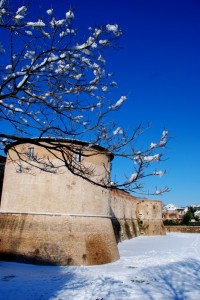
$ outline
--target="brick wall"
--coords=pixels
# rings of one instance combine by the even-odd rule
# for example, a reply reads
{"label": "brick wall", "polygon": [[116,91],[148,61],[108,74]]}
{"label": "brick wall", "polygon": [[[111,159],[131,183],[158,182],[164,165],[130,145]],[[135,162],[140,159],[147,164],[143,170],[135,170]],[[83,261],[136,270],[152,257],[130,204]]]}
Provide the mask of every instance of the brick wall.
{"label": "brick wall", "polygon": [[53,215],[21,214],[14,214],[0,213],[0,260],[16,261],[26,263],[50,265],[92,265],[109,263],[119,259],[119,254],[110,218],[86,217],[75,216]]}
{"label": "brick wall", "polygon": [[200,233],[200,226],[165,226],[166,231],[169,232],[176,232],[191,233]]}

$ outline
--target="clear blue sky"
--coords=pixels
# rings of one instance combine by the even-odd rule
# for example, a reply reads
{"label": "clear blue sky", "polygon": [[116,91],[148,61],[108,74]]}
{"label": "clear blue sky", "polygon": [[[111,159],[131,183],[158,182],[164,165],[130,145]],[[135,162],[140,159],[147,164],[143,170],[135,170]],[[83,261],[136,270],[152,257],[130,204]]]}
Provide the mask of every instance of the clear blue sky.
{"label": "clear blue sky", "polygon": [[[115,72],[115,79],[119,85],[116,95],[127,95],[128,99],[118,116],[119,123],[125,127],[133,127],[141,122],[145,124],[151,122],[151,128],[144,138],[151,142],[157,141],[164,128],[168,130],[172,139],[166,150],[167,161],[162,165],[167,171],[166,175],[156,181],[148,180],[148,185],[167,186],[172,190],[159,198],[165,203],[173,203],[179,206],[183,206],[191,204],[200,204],[199,186],[200,182],[200,136],[199,132],[200,126],[200,19],[200,1],[154,0],[128,0],[124,1],[106,0],[60,0],[42,1],[34,0],[35,7],[42,3],[45,9],[54,7],[61,16],[71,6],[75,11],[76,20],[78,25],[86,29],[91,25],[109,24],[118,23],[124,33],[120,42],[121,50],[112,51],[108,57],[108,69]],[[121,164],[114,164],[114,169],[121,173]]]}

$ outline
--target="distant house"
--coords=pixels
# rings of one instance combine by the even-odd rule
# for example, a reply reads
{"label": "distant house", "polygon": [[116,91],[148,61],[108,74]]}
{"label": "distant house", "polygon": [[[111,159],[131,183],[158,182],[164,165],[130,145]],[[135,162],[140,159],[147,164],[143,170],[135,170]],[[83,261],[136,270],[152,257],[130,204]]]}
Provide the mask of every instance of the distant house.
{"label": "distant house", "polygon": [[184,207],[176,207],[176,206],[172,204],[167,204],[169,205],[164,206],[162,210],[162,217],[163,221],[167,220],[171,220],[179,223],[182,222],[184,216],[187,212],[190,208],[191,209],[193,214],[194,214],[194,218],[190,221],[195,223],[195,219],[200,218],[200,205],[191,205]]}
{"label": "distant house", "polygon": [[194,212],[194,216],[198,218],[199,220],[200,218],[200,210],[198,210]]}
{"label": "distant house", "polygon": [[186,207],[187,208],[183,207],[177,207],[176,210],[178,214],[178,220],[180,220],[180,222],[183,218],[183,217],[187,211],[189,209]]}
{"label": "distant house", "polygon": [[198,210],[199,212],[200,209],[200,205],[190,205],[191,208],[192,206],[193,210],[194,208],[196,212]]}
{"label": "distant house", "polygon": [[162,218],[165,220],[176,220],[178,218],[178,214],[176,210],[176,208],[173,204],[169,204],[165,206],[164,205],[162,212]]}
{"label": "distant house", "polygon": [[181,222],[183,218],[183,217],[187,211],[187,208],[181,207],[176,207],[176,206],[172,204],[167,204],[169,205],[164,206],[162,212],[162,216],[163,220],[172,220],[177,222]]}

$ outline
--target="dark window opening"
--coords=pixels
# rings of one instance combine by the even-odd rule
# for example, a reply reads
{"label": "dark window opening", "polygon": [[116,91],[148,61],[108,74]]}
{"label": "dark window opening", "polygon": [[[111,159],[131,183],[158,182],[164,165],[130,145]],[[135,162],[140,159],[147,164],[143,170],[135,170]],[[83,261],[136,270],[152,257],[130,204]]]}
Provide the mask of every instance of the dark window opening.
{"label": "dark window opening", "polygon": [[22,166],[23,165],[18,165],[18,169],[16,169],[16,172],[19,173],[23,173]]}
{"label": "dark window opening", "polygon": [[28,159],[30,160],[34,160],[34,148],[32,147],[30,148],[28,148]]}
{"label": "dark window opening", "polygon": [[81,152],[79,149],[75,154],[75,161],[77,162],[81,162],[82,156],[81,157]]}
{"label": "dark window opening", "polygon": [[0,155],[0,205],[1,203],[1,197],[3,185],[4,174],[6,159],[6,157]]}

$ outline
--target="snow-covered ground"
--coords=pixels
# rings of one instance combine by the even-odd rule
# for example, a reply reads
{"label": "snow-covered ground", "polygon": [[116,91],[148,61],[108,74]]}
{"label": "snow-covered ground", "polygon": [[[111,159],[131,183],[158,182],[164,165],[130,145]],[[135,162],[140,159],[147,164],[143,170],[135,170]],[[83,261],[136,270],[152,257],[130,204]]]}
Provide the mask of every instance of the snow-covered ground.
{"label": "snow-covered ground", "polygon": [[163,299],[172,300],[200,299],[200,234],[169,233],[165,236],[146,237],[142,236],[119,244],[121,260],[107,265],[84,267],[46,267],[4,262],[0,262],[0,299],[3,300],[45,300],[49,299],[66,300],[120,300],[124,299],[145,300]]}

